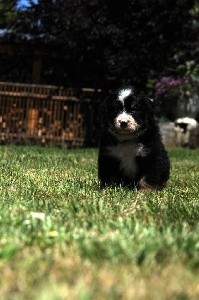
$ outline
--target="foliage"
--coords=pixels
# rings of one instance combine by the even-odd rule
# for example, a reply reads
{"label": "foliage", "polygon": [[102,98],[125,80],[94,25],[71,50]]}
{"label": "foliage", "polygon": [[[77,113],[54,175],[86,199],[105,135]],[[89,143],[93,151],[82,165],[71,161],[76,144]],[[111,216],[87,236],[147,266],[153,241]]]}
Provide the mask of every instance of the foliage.
{"label": "foliage", "polygon": [[32,147],[1,147],[0,178],[0,195],[1,199],[0,208],[0,270],[1,274],[0,293],[2,299],[20,298],[33,299],[85,299],[174,299],[183,295],[194,299],[198,299],[199,258],[198,254],[199,244],[199,233],[198,172],[199,154],[198,150],[192,151],[188,149],[169,150],[172,166],[171,178],[166,188],[162,191],[150,193],[145,193],[118,188],[99,190],[96,167],[97,153],[94,149],[70,150],[52,149]]}
{"label": "foliage", "polygon": [[11,20],[15,19],[16,15],[15,12],[15,8],[16,10],[18,0],[10,0],[4,1],[6,0],[0,0],[0,29],[4,29],[8,26],[11,21]]}
{"label": "foliage", "polygon": [[[193,61],[188,61],[183,65],[179,65],[176,71],[180,74],[184,73],[184,76],[163,76],[156,82],[155,87],[155,95],[159,102],[160,106],[161,115],[168,118],[168,119],[173,120],[180,116],[184,115],[188,115],[192,112],[188,109],[191,105],[195,107],[195,117],[197,117],[197,111],[199,111],[199,99],[198,95],[199,89],[198,90],[199,74],[199,70],[197,64]],[[179,109],[181,105],[181,110]]]}
{"label": "foliage", "polygon": [[20,42],[27,42],[40,50],[44,48],[48,55],[43,58],[44,73],[42,74],[43,82],[62,85],[102,87],[111,88],[122,83],[132,83],[139,87],[144,87],[150,77],[154,77],[175,63],[171,58],[177,52],[190,53],[195,36],[192,26],[193,15],[190,14],[190,9],[194,8],[195,1],[191,0],[178,1],[146,0],[142,1],[134,0],[114,1],[58,0],[39,0],[36,5],[32,0],[29,7],[25,10],[18,11],[17,17],[10,27],[13,31],[7,36],[11,41]]}
{"label": "foliage", "polygon": [[175,98],[183,96],[184,92],[184,90],[190,83],[190,78],[187,76],[182,77],[184,78],[178,78],[176,79],[170,76],[171,77],[163,77],[155,84],[156,94],[159,96],[163,96],[166,98],[173,97]]}

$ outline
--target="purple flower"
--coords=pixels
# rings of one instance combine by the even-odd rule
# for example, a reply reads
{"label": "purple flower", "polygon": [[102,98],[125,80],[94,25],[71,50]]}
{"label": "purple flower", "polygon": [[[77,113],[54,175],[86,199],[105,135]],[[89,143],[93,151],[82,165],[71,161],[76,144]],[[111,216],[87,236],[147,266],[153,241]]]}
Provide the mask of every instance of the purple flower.
{"label": "purple flower", "polygon": [[189,75],[184,75],[183,79],[184,83],[189,84],[191,80]]}
{"label": "purple flower", "polygon": [[190,77],[186,75],[182,78],[175,78],[171,76],[165,76],[160,79],[155,85],[155,90],[157,95],[167,97],[179,96],[183,94],[183,90],[185,89],[186,84],[190,83]]}

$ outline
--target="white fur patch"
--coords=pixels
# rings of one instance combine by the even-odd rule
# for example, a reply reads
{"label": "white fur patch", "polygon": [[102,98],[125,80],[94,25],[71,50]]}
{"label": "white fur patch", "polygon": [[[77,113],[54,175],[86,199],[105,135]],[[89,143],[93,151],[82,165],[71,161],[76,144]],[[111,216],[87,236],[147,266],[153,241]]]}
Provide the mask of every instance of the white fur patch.
{"label": "white fur patch", "polygon": [[118,98],[121,102],[122,101],[131,94],[132,90],[130,89],[122,89],[119,93]]}
{"label": "white fur patch", "polygon": [[140,143],[136,143],[132,141],[132,142],[125,143],[121,143],[116,146],[111,146],[107,147],[108,152],[109,150],[110,155],[116,158],[120,161],[120,167],[123,171],[126,176],[134,176],[137,170],[135,158],[137,156],[146,156],[148,153],[147,149],[145,149],[144,145]]}
{"label": "white fur patch", "polygon": [[115,128],[117,129],[121,129],[121,122],[126,122],[127,124],[126,128],[128,131],[127,130],[127,134],[129,130],[129,134],[131,132],[134,132],[137,128],[138,130],[140,126],[139,125],[131,115],[125,112],[123,112],[119,114],[115,119]]}

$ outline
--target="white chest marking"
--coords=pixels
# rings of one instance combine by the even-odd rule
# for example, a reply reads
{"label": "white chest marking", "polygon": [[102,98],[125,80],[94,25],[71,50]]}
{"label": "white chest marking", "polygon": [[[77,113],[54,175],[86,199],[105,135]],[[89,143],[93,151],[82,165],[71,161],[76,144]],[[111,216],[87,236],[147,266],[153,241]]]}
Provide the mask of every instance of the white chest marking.
{"label": "white chest marking", "polygon": [[147,152],[142,144],[131,142],[133,143],[123,143],[119,144],[116,146],[111,146],[107,147],[108,153],[112,156],[116,158],[120,161],[120,169],[123,170],[124,174],[127,176],[134,176],[137,170],[136,162],[135,158],[137,157],[135,156],[146,156]]}

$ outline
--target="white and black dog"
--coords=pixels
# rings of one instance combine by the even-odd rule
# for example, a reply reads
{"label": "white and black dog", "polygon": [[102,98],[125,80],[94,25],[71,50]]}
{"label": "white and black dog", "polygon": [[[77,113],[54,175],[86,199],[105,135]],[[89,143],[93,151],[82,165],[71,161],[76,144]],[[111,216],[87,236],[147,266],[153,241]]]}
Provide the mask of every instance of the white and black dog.
{"label": "white and black dog", "polygon": [[170,171],[170,165],[168,156],[161,139],[159,129],[155,115],[155,104],[153,100],[142,94],[137,92],[133,87],[130,87],[117,90],[108,96],[102,106],[102,123],[103,121],[102,133],[99,145],[98,170],[98,174],[101,187],[120,185],[143,190],[154,190],[163,188],[168,180]]}

